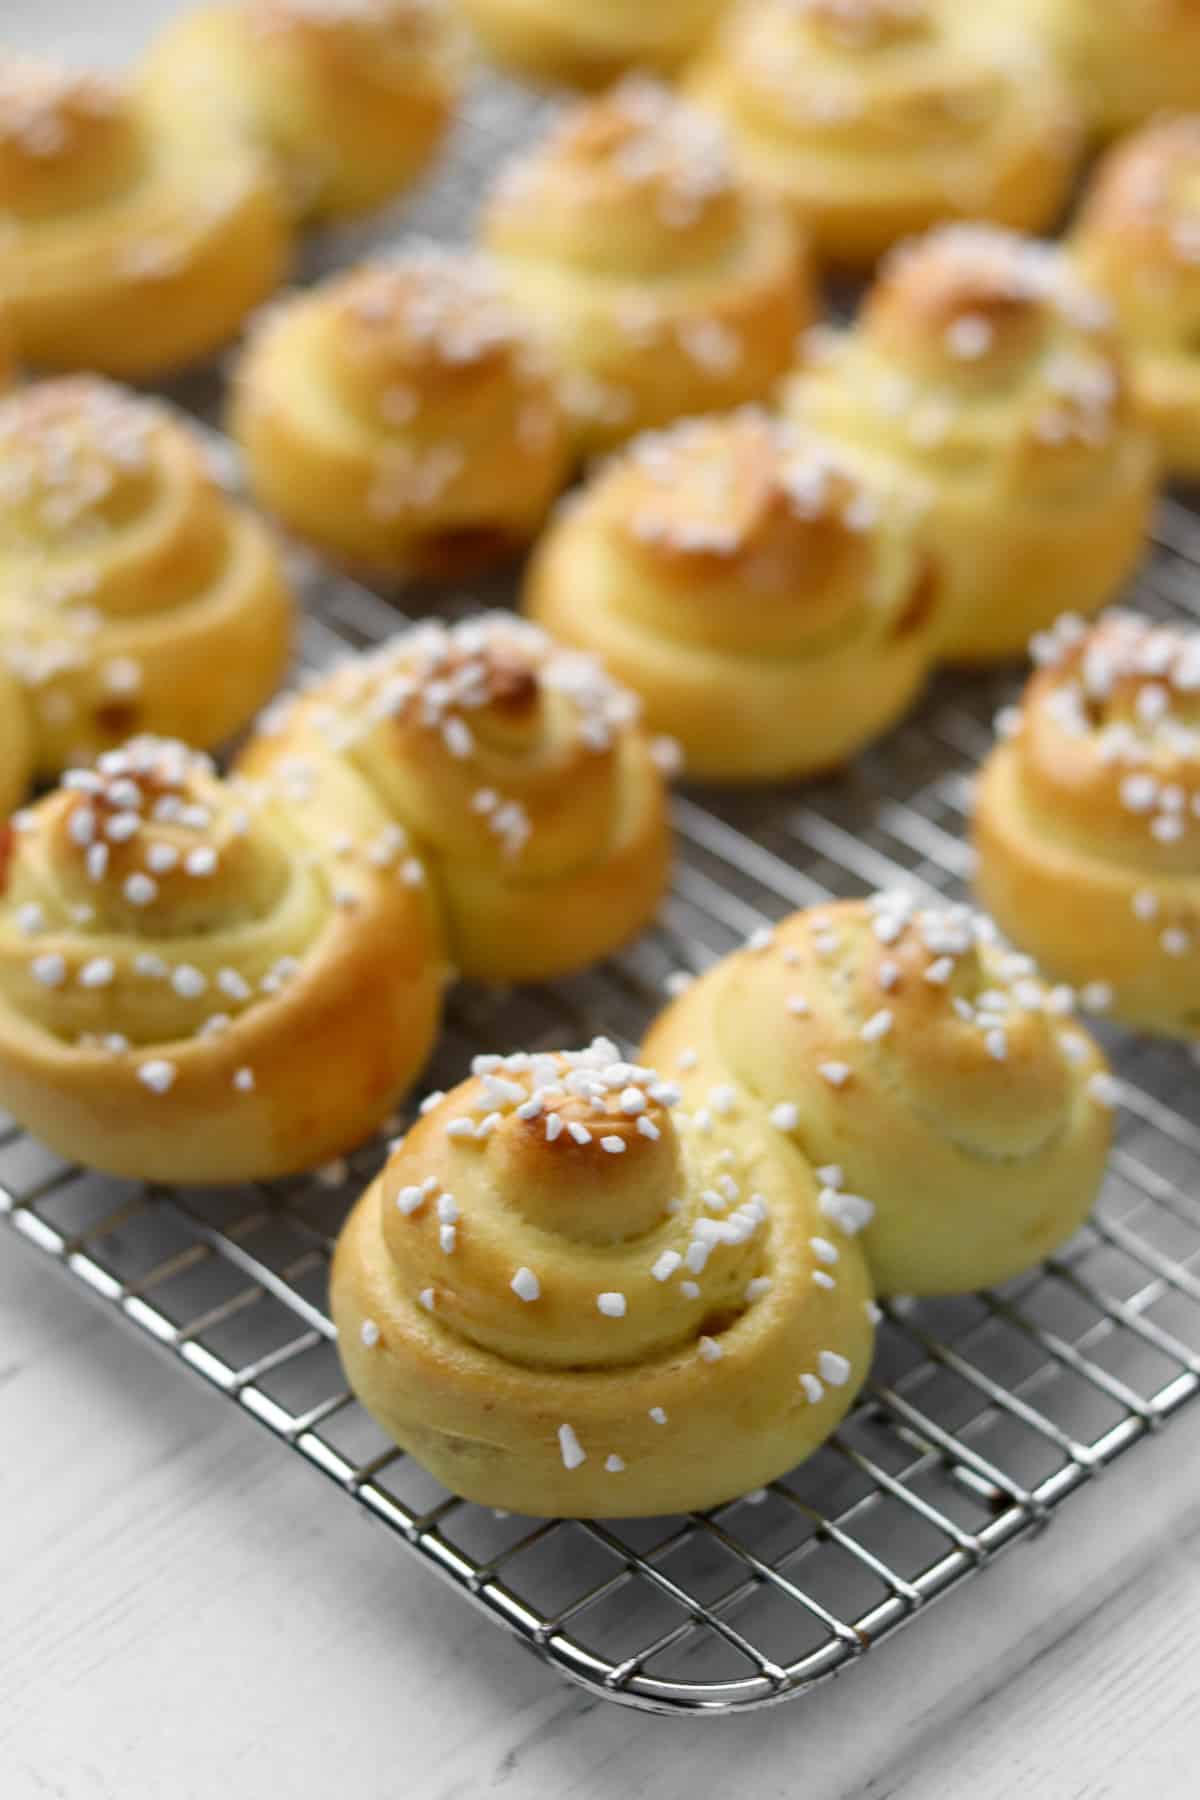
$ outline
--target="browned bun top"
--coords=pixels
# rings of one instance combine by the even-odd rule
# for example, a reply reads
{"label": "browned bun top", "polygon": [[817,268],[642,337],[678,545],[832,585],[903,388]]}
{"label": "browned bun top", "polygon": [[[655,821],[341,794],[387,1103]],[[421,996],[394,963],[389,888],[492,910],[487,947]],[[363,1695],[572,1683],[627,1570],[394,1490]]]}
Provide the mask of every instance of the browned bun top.
{"label": "browned bun top", "polygon": [[69,71],[53,63],[11,55],[0,57],[0,216],[7,213],[18,222],[32,222],[93,205],[120,193],[137,178],[140,160],[139,137],[124,87],[111,77]]}

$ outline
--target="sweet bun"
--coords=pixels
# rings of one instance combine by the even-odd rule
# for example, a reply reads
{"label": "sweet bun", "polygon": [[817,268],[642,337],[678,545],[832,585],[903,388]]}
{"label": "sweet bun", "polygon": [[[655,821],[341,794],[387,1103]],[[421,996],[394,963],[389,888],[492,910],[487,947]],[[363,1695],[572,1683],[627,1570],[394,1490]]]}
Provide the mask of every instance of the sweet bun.
{"label": "sweet bun", "polygon": [[186,110],[200,106],[225,115],[244,136],[262,143],[274,161],[294,212],[306,221],[325,221],[366,211],[402,192],[423,171],[441,142],[454,113],[464,78],[463,43],[446,0],[238,0],[187,13],[171,25],[147,56],[144,80],[161,101]]}
{"label": "sweet bun", "polygon": [[460,9],[490,57],[529,78],[593,88],[603,86],[630,68],[668,72],[677,68],[700,49],[729,0],[669,0],[669,5],[639,0],[459,0]]}
{"label": "sweet bun", "polygon": [[1136,126],[1162,111],[1195,109],[1200,103],[1200,0],[1021,0],[1021,6],[1069,79],[1088,124],[1098,133],[1111,136]]}
{"label": "sweet bun", "polygon": [[1111,300],[1123,331],[1138,399],[1155,430],[1166,466],[1173,473],[1200,479],[1200,114],[1156,122],[1110,151],[1096,172],[1074,235],[1074,250],[1084,277]]}
{"label": "sweet bun", "polygon": [[664,784],[652,743],[637,726],[637,701],[611,684],[590,659],[561,651],[536,629],[502,613],[448,627],[430,622],[403,633],[376,652],[353,660],[270,710],[238,765],[335,829],[344,810],[374,809],[381,834],[401,827],[427,863],[443,910],[453,965],[465,976],[496,982],[539,980],[583,967],[620,946],[653,918],[666,884],[670,851]]}
{"label": "sweet bun", "polygon": [[691,775],[720,780],[763,780],[828,771],[894,723],[912,701],[929,668],[936,627],[937,581],[913,537],[912,510],[881,487],[847,471],[820,443],[747,409],[729,417],[689,421],[639,439],[565,506],[534,555],[523,600],[528,613],[563,641],[600,655],[614,676],[640,693],[649,725],[678,739]]}
{"label": "sweet bun", "polygon": [[751,0],[734,9],[689,78],[688,89],[727,122],[747,174],[787,199],[811,231],[818,256],[855,267],[871,263],[894,242],[948,218],[986,218],[1020,229],[1036,230],[1052,224],[1065,200],[1080,150],[1075,108],[1062,79],[1030,30],[1002,6],[964,4],[962,0]]}
{"label": "sweet bun", "polygon": [[508,559],[532,536],[568,473],[565,427],[545,361],[502,300],[483,262],[451,252],[421,246],[389,261],[359,267],[276,304],[253,330],[236,371],[230,423],[244,454],[248,481],[257,498],[298,534],[345,561],[387,576],[452,575]]}
{"label": "sweet bun", "polygon": [[751,1130],[774,1129],[801,1171],[815,1165],[825,1186],[820,1203],[825,1217],[857,1225],[878,1291],[925,1296],[1002,1283],[1039,1261],[1081,1226],[1097,1195],[1110,1143],[1113,1084],[1097,1048],[1081,1030],[1058,1016],[1060,999],[1034,978],[1031,960],[1000,949],[987,923],[962,908],[920,909],[906,893],[817,907],[793,916],[705,974],[653,1025],[640,1053],[679,1081],[685,1105],[719,1134],[731,1109]]}
{"label": "sweet bun", "polygon": [[85,375],[35,383],[0,401],[0,662],[26,690],[38,774],[47,777],[143,731],[180,738],[200,747],[217,747],[243,727],[276,690],[290,656],[293,604],[277,548],[259,520],[220,492],[202,442],[168,407]]}
{"label": "sweet bun", "polygon": [[305,815],[217,777],[204,755],[166,741],[142,739],[73,774],[30,811],[16,816],[6,843],[0,899],[0,1105],[59,1155],[118,1175],[190,1185],[274,1177],[320,1163],[361,1141],[386,1116],[428,1053],[437,1022],[443,969],[436,916],[418,864],[368,838],[363,817],[343,816],[348,845],[334,845]]}
{"label": "sweet bun", "polygon": [[766,399],[793,359],[798,333],[815,315],[811,276],[802,239],[781,204],[749,188],[735,173],[720,126],[642,76],[571,108],[543,139],[504,171],[484,212],[481,237],[515,306],[537,327],[563,374],[563,391],[579,449],[588,453],[678,417]]}
{"label": "sweet bun", "polygon": [[0,659],[0,833],[9,814],[23,799],[32,780],[34,768],[34,733],[25,694],[19,684],[8,674]]}
{"label": "sweet bun", "polygon": [[243,318],[278,286],[289,257],[289,234],[276,181],[257,148],[194,109],[176,109],[112,80],[10,56],[0,57],[0,219],[3,223],[3,284],[18,351],[27,361],[54,369],[92,369],[135,380],[157,376],[214,351],[233,335]]}
{"label": "sweet bun", "polygon": [[846,1413],[868,1369],[873,1339],[870,1290],[859,1245],[819,1211],[816,1181],[802,1160],[759,1119],[734,1115],[705,1130],[673,1108],[673,1088],[599,1039],[586,1052],[478,1058],[474,1077],[428,1108],[350,1216],[336,1249],[330,1293],[340,1352],[353,1390],[382,1427],[450,1489],[476,1502],[544,1516],[652,1516],[715,1506],[775,1478],[817,1448]]}
{"label": "sweet bun", "polygon": [[1129,614],[1113,613],[1089,629],[1070,616],[1034,644],[1037,670],[1019,707],[1001,716],[1002,737],[979,778],[974,814],[978,891],[1010,938],[1032,951],[1053,975],[1078,985],[1094,1006],[1139,1029],[1182,1037],[1200,1037],[1200,632],[1175,630]]}
{"label": "sweet bun", "polygon": [[958,662],[984,662],[1016,655],[1069,604],[1080,613],[1094,613],[1119,590],[1142,556],[1155,495],[1155,448],[1132,396],[1107,304],[1080,281],[1062,251],[988,226],[949,226],[889,256],[854,328],[828,338],[823,356],[788,391],[789,416],[831,440],[859,468],[908,489],[928,508],[923,530],[944,584],[942,652]]}

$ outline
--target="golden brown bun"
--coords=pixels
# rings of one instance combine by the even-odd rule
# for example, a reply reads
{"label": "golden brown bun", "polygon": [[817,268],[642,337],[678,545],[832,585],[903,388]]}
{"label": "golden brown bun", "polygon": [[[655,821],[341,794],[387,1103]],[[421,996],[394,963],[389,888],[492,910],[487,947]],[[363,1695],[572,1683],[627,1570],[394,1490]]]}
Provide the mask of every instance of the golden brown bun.
{"label": "golden brown bun", "polygon": [[343,814],[349,846],[339,851],[319,823],[217,777],[202,754],[162,740],[142,739],[65,778],[63,785],[14,822],[0,900],[0,1105],[60,1155],[122,1176],[193,1184],[268,1178],[317,1164],[357,1143],[384,1119],[427,1055],[439,1013],[442,951],[430,897],[397,852],[382,862],[366,815]]}
{"label": "golden brown bun", "polygon": [[1021,230],[1049,227],[1065,201],[1080,149],[1075,110],[1063,81],[1029,29],[1001,6],[964,4],[964,0],[750,0],[734,10],[689,78],[689,90],[727,121],[747,174],[787,199],[812,232],[818,256],[856,267],[870,264],[894,242],[948,218],[987,218]]}
{"label": "golden brown bun", "polygon": [[276,181],[256,148],[194,110],[176,109],[99,76],[78,74],[11,56],[0,59],[0,210],[3,281],[19,351],[26,360],[54,369],[94,369],[135,380],[159,375],[216,350],[281,281],[288,260],[289,236]]}
{"label": "golden brown bun", "polygon": [[920,910],[906,893],[820,906],[794,916],[697,980],[651,1029],[641,1053],[680,1081],[685,1105],[719,1111],[730,1099],[815,1167],[828,1188],[822,1200],[829,1216],[864,1223],[863,1244],[876,1286],[881,1293],[928,1294],[964,1291],[1004,1281],[1039,1261],[1081,1225],[1099,1189],[1110,1142],[1110,1084],[1099,1050],[1081,1030],[1057,1017],[1057,1000],[1034,978],[1031,961],[999,949],[987,923],[964,908]]}
{"label": "golden brown bun", "polygon": [[351,1215],[337,1247],[330,1290],[341,1355],[354,1391],[383,1428],[452,1490],[477,1502],[545,1516],[655,1515],[715,1506],[775,1478],[817,1448],[845,1414],[868,1369],[872,1344],[870,1289],[860,1247],[819,1212],[813,1172],[752,1110],[735,1109],[708,1131],[673,1109],[673,1089],[599,1039],[585,1053],[477,1058],[476,1076],[428,1109]]}
{"label": "golden brown bun", "polygon": [[495,982],[538,980],[583,967],[618,947],[654,917],[666,883],[670,850],[664,784],[651,743],[636,725],[637,705],[588,659],[562,652],[536,629],[499,612],[449,627],[430,622],[402,634],[373,654],[350,661],[267,714],[238,766],[248,775],[263,778],[311,815],[335,823],[346,808],[375,810],[381,832],[402,825],[430,869],[445,916],[452,961],[461,974]]}
{"label": "golden brown bun", "polygon": [[144,731],[179,738],[199,747],[217,747],[244,726],[276,690],[289,659],[293,605],[278,550],[260,521],[223,495],[208,466],[204,445],[162,403],[144,399],[94,377],[76,376],[31,385],[0,403],[0,661],[25,688],[35,728],[36,770],[43,778]]}
{"label": "golden brown bun", "polygon": [[16,377],[16,346],[9,315],[0,297],[0,392],[9,387]]}
{"label": "golden brown bun", "polygon": [[1110,151],[1095,173],[1074,238],[1074,251],[1086,279],[1111,300],[1123,329],[1137,396],[1156,431],[1165,465],[1174,474],[1200,478],[1200,114],[1153,124]]}
{"label": "golden brown bun", "polygon": [[351,215],[376,207],[408,187],[430,161],[451,122],[463,81],[462,43],[445,0],[237,0],[186,14],[173,23],[152,48],[144,66],[147,86],[162,102],[186,111],[202,107],[224,117],[247,138],[261,142],[274,160],[293,210],[302,218],[319,221]]}
{"label": "golden brown bun", "polygon": [[459,7],[489,56],[530,79],[566,83],[589,88],[601,87],[632,67],[668,72],[680,66],[701,48],[729,0],[602,0],[459,0]]}
{"label": "golden brown bun", "polygon": [[936,626],[936,580],[913,539],[910,511],[881,488],[847,473],[821,444],[749,410],[728,417],[688,422],[638,440],[569,501],[535,553],[523,600],[528,613],[563,641],[600,655],[613,674],[640,693],[649,725],[679,740],[690,775],[719,780],[760,780],[828,771],[890,726],[905,711],[928,671]]}
{"label": "golden brown bun", "polygon": [[802,239],[779,203],[753,191],[735,174],[720,127],[656,83],[639,76],[570,109],[544,140],[504,171],[485,210],[481,237],[515,306],[538,329],[563,375],[563,391],[580,451],[607,448],[636,432],[691,414],[767,399],[794,357],[798,333],[815,315],[811,276]]}
{"label": "golden brown bun", "polygon": [[1128,614],[1113,613],[1087,631],[1079,619],[1068,617],[1034,646],[1040,666],[1019,709],[1001,717],[1005,736],[985,765],[976,796],[974,824],[979,892],[1007,934],[1037,955],[1049,972],[1094,994],[1096,1004],[1133,1027],[1178,1036],[1200,1037],[1200,633],[1169,629]]}
{"label": "golden brown bun", "polygon": [[277,304],[253,332],[236,372],[230,425],[245,454],[247,478],[257,498],[300,535],[346,561],[389,575],[449,575],[509,558],[535,531],[568,472],[565,428],[544,362],[497,294],[485,264],[453,252],[421,247],[387,262],[363,266]]}
{"label": "golden brown bun", "polygon": [[0,832],[9,814],[25,796],[34,774],[34,731],[24,690],[0,664]]}
{"label": "golden brown bun", "polygon": [[1200,103],[1200,0],[1021,0],[1022,7],[1069,79],[1086,120],[1095,132],[1108,136],[1136,126],[1162,111],[1195,109]]}
{"label": "golden brown bun", "polygon": [[1111,329],[1107,304],[1080,282],[1063,254],[1053,247],[990,227],[944,227],[889,257],[854,329],[831,337],[819,364],[797,377],[787,396],[790,417],[828,438],[863,471],[907,489],[928,508],[924,534],[945,582],[942,649],[954,661],[983,662],[1015,655],[1062,611],[1065,599],[1080,613],[1094,613],[1119,590],[1142,556],[1155,492],[1155,450],[1129,389],[1122,353]]}

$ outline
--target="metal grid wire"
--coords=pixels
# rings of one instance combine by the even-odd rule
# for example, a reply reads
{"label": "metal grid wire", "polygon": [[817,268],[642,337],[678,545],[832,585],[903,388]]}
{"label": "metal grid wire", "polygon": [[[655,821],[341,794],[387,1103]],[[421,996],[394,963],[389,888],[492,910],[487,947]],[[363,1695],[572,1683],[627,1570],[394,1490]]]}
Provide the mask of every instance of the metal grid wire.
{"label": "metal grid wire", "polygon": [[[1200,1391],[1200,1140],[1194,1065],[1186,1049],[1113,1035],[1116,1066],[1127,1088],[1109,1180],[1090,1225],[1051,1262],[992,1293],[887,1307],[871,1383],[835,1437],[808,1462],[766,1490],[699,1516],[603,1523],[506,1517],[455,1498],[385,1439],[345,1388],[325,1302],[329,1254],[345,1211],[382,1162],[383,1139],[315,1176],[231,1191],[177,1191],[116,1181],[64,1164],[12,1125],[0,1131],[0,1217],[324,1473],[404,1545],[562,1672],[611,1698],[650,1710],[724,1712],[792,1697],[862,1654],[995,1554],[1045,1523],[1062,1500]],[[943,680],[914,719],[833,784],[740,797],[683,797],[676,807],[681,856],[673,893],[657,928],[609,964],[553,987],[505,993],[458,989],[428,1085],[453,1085],[477,1050],[575,1044],[602,1030],[632,1045],[661,1003],[667,973],[702,968],[761,924],[811,902],[897,884],[957,898],[970,871],[962,830],[971,774],[989,741],[992,710],[1010,696],[1003,680]],[[317,663],[394,631],[397,613],[370,594],[311,574],[306,658]],[[1168,503],[1138,602],[1161,618],[1200,613],[1200,520]]]}

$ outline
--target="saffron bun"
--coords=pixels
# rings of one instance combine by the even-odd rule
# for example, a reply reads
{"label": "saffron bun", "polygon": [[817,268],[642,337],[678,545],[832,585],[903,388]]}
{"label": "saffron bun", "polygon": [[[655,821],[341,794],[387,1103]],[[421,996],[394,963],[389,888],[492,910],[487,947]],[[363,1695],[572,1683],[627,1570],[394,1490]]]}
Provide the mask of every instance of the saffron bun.
{"label": "saffron bun", "polygon": [[143,67],[147,86],[165,105],[222,114],[245,139],[262,144],[276,168],[295,216],[317,224],[369,211],[401,193],[427,168],[453,119],[465,77],[464,39],[446,0],[235,0],[186,13],[171,24],[150,51]]}
{"label": "saffron bun", "polygon": [[11,811],[21,803],[31,783],[34,769],[34,734],[25,694],[21,686],[0,663],[0,833]]}
{"label": "saffron bun", "polygon": [[485,263],[467,256],[422,245],[390,260],[363,265],[277,303],[252,331],[235,373],[230,421],[254,496],[297,534],[339,559],[387,577],[453,576],[508,559],[533,535],[569,472],[565,425],[545,359],[500,296]]}
{"label": "saffron bun", "polygon": [[[439,1016],[443,958],[436,914],[425,886],[409,881],[404,860],[379,861],[365,833],[340,851],[302,814],[218,777],[203,754],[162,740],[141,739],[81,770],[12,822],[0,899],[0,1105],[60,1156],[122,1176],[190,1185],[270,1178],[318,1164],[358,1143],[385,1118],[426,1057]],[[370,823],[347,814],[343,829]]]}
{"label": "saffron bun", "polygon": [[234,335],[244,317],[275,290],[290,260],[290,235],[276,179],[259,151],[206,114],[159,104],[152,94],[116,81],[10,55],[0,58],[0,210],[5,298],[18,351],[25,361],[53,370],[94,370],[131,380],[157,377],[213,352]]}
{"label": "saffron bun", "polygon": [[1127,613],[1112,613],[1090,627],[1069,616],[1033,645],[1038,665],[1019,707],[1001,716],[1002,735],[977,784],[973,823],[978,891],[1008,936],[1034,953],[1054,976],[1077,985],[1094,1005],[1135,1029],[1187,1038],[1200,1037],[1200,632],[1171,629]]}
{"label": "saffron bun", "polygon": [[459,7],[489,57],[528,79],[600,88],[631,68],[668,73],[678,68],[700,49],[729,0],[672,0],[670,5],[648,5],[639,0],[459,0]]}
{"label": "saffron bun", "polygon": [[0,662],[25,691],[36,773],[44,779],[144,731],[216,748],[242,728],[276,691],[290,658],[294,605],[279,551],[260,520],[223,494],[210,469],[206,448],[182,418],[163,405],[91,376],[68,376],[26,386],[0,401]]}
{"label": "saffron bun", "polygon": [[352,660],[270,710],[237,766],[335,830],[343,811],[373,810],[381,833],[401,829],[429,868],[443,914],[452,963],[461,974],[490,982],[535,981],[583,968],[615,949],[651,921],[666,887],[670,854],[665,787],[653,744],[637,724],[637,701],[611,683],[591,660],[559,650],[541,631],[499,612],[449,627],[431,621],[402,633],[376,652]]}
{"label": "saffron bun", "polygon": [[712,780],[757,781],[829,771],[891,726],[912,702],[930,667],[937,626],[937,581],[914,535],[919,522],[904,500],[847,470],[821,443],[748,409],[728,417],[689,421],[639,439],[568,501],[534,553],[523,598],[524,610],[560,640],[600,656],[614,676],[639,692],[648,724],[678,740],[690,775]]}
{"label": "saffron bun", "polygon": [[1010,8],[962,5],[962,0],[752,0],[734,7],[687,79],[687,90],[727,123],[747,175],[786,199],[810,231],[819,258],[854,267],[868,265],[898,240],[950,218],[987,218],[1017,229],[1038,230],[1053,223],[1066,199],[1081,148],[1076,109],[1065,83],[1033,32]]}
{"label": "saffron bun", "polygon": [[1172,474],[1200,479],[1200,112],[1190,116],[1156,121],[1110,150],[1093,177],[1073,239],[1074,253],[1085,278],[1111,301],[1122,329],[1137,397],[1156,433],[1165,465]]}
{"label": "saffron bun", "polygon": [[337,1245],[330,1286],[339,1350],[353,1391],[385,1431],[450,1489],[476,1502],[537,1515],[594,1517],[667,1514],[719,1505],[779,1476],[818,1447],[847,1412],[870,1364],[874,1307],[859,1245],[819,1211],[816,1179],[800,1157],[759,1118],[730,1117],[706,1132],[673,1105],[674,1088],[600,1039],[584,1052],[477,1058],[475,1076],[428,1108],[351,1214]]}
{"label": "saffron bun", "polygon": [[1133,395],[1107,303],[1084,284],[1058,248],[989,227],[949,225],[888,257],[853,329],[828,335],[823,354],[789,386],[786,411],[797,423],[827,438],[860,470],[907,489],[925,508],[924,536],[944,583],[941,652],[955,662],[982,663],[1014,656],[1062,611],[1065,597],[1079,613],[1095,613],[1119,591],[1142,557],[1156,492],[1156,449]]}
{"label": "saffron bun", "polygon": [[682,416],[767,399],[793,360],[798,335],[815,317],[816,304],[804,240],[780,203],[752,189],[735,171],[720,125],[641,75],[570,108],[545,137],[504,169],[484,210],[480,235],[513,304],[538,330],[559,371],[577,448],[586,454]]}
{"label": "saffron bun", "polygon": [[1197,0],[1104,0],[1100,6],[1092,0],[1020,0],[1031,25],[1048,45],[1071,85],[1090,128],[1102,136],[1114,136],[1165,112],[1194,109],[1200,105],[1200,5]]}
{"label": "saffron bun", "polygon": [[640,1053],[678,1081],[685,1106],[719,1132],[729,1111],[748,1131],[774,1133],[801,1170],[817,1167],[825,1216],[857,1226],[877,1291],[914,1295],[959,1292],[1003,1282],[1041,1260],[1081,1226],[1098,1192],[1110,1145],[1113,1086],[1098,1048],[1078,1026],[1058,1016],[1059,999],[1035,979],[1031,959],[1001,949],[989,924],[963,908],[920,909],[908,893],[816,907],[785,920],[698,979],[651,1028]]}

